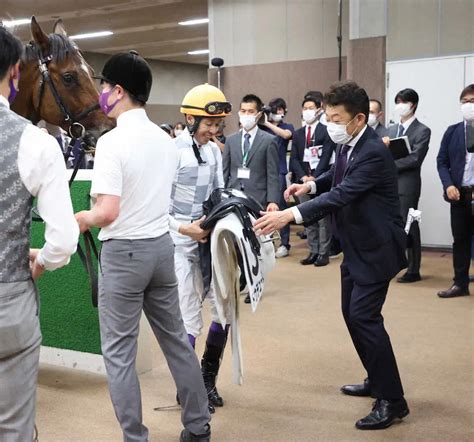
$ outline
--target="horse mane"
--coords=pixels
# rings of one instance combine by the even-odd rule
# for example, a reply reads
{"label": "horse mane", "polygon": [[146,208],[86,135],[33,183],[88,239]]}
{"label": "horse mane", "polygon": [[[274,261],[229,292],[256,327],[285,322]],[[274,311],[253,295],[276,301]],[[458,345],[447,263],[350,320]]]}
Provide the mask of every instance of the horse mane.
{"label": "horse mane", "polygon": [[[61,62],[70,56],[79,52],[79,50],[75,43],[67,37],[60,34],[50,34],[48,37],[50,49],[50,53],[44,55],[51,55],[53,60],[57,62]],[[26,45],[23,57],[24,62],[38,61],[38,45],[33,41]]]}

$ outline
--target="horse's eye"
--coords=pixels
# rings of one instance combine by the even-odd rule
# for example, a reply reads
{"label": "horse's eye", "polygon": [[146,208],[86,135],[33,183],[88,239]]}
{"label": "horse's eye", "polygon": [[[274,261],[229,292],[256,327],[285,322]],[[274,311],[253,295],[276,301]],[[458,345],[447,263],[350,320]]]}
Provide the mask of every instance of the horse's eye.
{"label": "horse's eye", "polygon": [[75,78],[72,74],[68,73],[64,73],[66,74],[62,74],[62,79],[65,85],[68,86],[72,85],[75,81]]}

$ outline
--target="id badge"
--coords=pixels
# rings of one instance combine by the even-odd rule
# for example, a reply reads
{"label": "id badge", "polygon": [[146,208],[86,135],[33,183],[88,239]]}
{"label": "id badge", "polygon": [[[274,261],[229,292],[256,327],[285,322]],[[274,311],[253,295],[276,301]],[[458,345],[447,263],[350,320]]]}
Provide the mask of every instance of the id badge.
{"label": "id badge", "polygon": [[240,167],[238,168],[237,177],[239,179],[250,179],[250,169],[246,167]]}
{"label": "id badge", "polygon": [[318,165],[320,160],[319,151],[320,146],[314,146],[309,148],[310,154],[309,164],[311,169],[316,169],[316,168]]}
{"label": "id badge", "polygon": [[310,162],[311,157],[311,153],[310,148],[305,148],[304,153],[303,163],[304,162]]}

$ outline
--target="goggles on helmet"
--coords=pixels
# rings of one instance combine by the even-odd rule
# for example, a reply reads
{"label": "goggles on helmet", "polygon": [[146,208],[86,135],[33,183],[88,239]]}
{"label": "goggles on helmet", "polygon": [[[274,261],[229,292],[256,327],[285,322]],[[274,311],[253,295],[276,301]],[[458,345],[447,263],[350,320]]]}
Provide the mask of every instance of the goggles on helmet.
{"label": "goggles on helmet", "polygon": [[183,108],[189,109],[193,109],[204,110],[207,114],[212,115],[216,115],[224,113],[230,113],[232,109],[232,107],[231,103],[227,102],[211,102],[206,104],[204,108],[195,106],[187,105],[182,105]]}

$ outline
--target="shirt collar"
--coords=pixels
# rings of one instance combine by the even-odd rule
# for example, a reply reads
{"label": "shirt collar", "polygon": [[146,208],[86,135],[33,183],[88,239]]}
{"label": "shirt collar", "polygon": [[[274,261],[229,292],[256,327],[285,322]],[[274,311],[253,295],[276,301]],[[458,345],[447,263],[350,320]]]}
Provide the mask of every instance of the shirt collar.
{"label": "shirt collar", "polygon": [[311,127],[311,132],[313,133],[315,129],[319,122],[319,120],[315,120],[313,123],[309,124],[309,125],[305,123],[306,131],[308,126]]}
{"label": "shirt collar", "polygon": [[355,146],[366,130],[367,129],[367,125],[365,125],[361,131],[360,131],[358,135],[345,145],[347,145],[351,147],[351,148],[355,147]]}
{"label": "shirt collar", "polygon": [[258,130],[258,125],[257,125],[249,131],[248,132],[243,129],[242,132],[242,136],[243,138],[245,134],[248,133],[250,134],[250,138],[253,139],[254,139]]}
{"label": "shirt collar", "polygon": [[118,116],[117,121],[117,126],[122,126],[128,124],[132,124],[140,121],[144,121],[148,120],[146,112],[144,108],[136,108],[124,112]]}
{"label": "shirt collar", "polygon": [[0,103],[3,104],[9,108],[10,108],[10,104],[7,98],[6,98],[2,95],[0,93]]}
{"label": "shirt collar", "polygon": [[412,117],[403,123],[400,122],[399,124],[403,126],[404,130],[404,134],[408,129],[409,127],[413,122],[416,118],[415,114],[414,116],[413,114]]}

